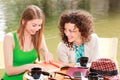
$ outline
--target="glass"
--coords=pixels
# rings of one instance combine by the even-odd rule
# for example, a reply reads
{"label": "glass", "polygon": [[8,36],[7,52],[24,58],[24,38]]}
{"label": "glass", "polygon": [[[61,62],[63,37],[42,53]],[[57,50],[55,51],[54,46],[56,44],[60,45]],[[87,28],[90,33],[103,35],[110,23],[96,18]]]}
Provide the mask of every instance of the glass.
{"label": "glass", "polygon": [[82,67],[87,67],[88,59],[90,58],[83,56],[85,57],[82,57],[78,58],[78,61]]}

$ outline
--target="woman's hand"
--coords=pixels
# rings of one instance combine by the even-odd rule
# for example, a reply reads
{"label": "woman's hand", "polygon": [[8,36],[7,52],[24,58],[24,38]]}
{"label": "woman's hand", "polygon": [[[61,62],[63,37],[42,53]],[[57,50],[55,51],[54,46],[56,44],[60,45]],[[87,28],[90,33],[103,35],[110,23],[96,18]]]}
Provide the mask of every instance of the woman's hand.
{"label": "woman's hand", "polygon": [[42,35],[42,39],[40,51],[43,55],[45,62],[49,63],[49,62],[53,61],[53,57],[51,53],[49,51],[46,44],[45,40],[44,35]]}
{"label": "woman's hand", "polygon": [[53,60],[53,56],[50,52],[46,52],[48,53],[45,53],[44,59],[46,63],[52,62]]}

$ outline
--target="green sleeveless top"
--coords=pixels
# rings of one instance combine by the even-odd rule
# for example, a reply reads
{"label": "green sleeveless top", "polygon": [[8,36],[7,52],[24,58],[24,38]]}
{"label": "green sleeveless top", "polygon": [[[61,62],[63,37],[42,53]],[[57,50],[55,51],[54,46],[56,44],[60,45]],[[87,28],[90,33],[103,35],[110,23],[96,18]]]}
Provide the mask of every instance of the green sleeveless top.
{"label": "green sleeveless top", "polygon": [[[32,50],[28,51],[22,51],[20,48],[17,38],[16,33],[13,33],[14,40],[15,44],[15,46],[13,50],[13,66],[19,66],[27,64],[34,63],[34,62],[37,58],[37,53],[35,49],[33,48]],[[3,78],[5,80],[23,80],[23,74],[25,73],[17,74],[19,75],[8,76],[6,72],[5,71]]]}

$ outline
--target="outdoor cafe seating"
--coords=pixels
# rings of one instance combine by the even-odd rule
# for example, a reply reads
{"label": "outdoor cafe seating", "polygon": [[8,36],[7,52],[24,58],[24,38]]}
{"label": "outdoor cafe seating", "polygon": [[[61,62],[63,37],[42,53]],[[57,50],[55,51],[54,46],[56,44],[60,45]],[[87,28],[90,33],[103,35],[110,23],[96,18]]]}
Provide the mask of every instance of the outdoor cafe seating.
{"label": "outdoor cafe seating", "polygon": [[[117,55],[118,41],[118,39],[116,38],[99,38],[99,46],[100,44],[99,49],[100,54],[99,58],[107,58],[112,60],[115,61],[116,65],[117,65],[117,69],[118,69],[117,58],[116,60]],[[52,69],[51,72],[53,72],[53,76],[55,73],[57,75],[56,79],[57,77],[57,80],[63,80],[64,77],[65,79],[66,80],[70,80],[69,74],[68,76],[66,73],[66,72],[68,68],[69,67],[65,67],[61,69],[61,67],[57,66],[56,69],[54,69],[50,68]],[[0,63],[0,68],[3,69],[4,69],[4,60],[1,60]],[[25,72],[23,79],[24,80],[28,80],[25,78],[25,74],[27,74],[27,72]],[[3,53],[0,57],[2,57],[0,59],[4,59]],[[53,80],[55,79],[51,79],[52,80]],[[51,77],[52,78],[54,76]],[[49,80],[50,80],[50,79],[49,77]],[[85,78],[83,79],[85,80]]]}
{"label": "outdoor cafe seating", "polygon": [[[115,61],[115,63],[117,66],[116,65],[117,69],[118,69],[117,58],[116,60],[117,54],[118,40],[117,38],[99,38],[99,46],[100,44],[99,48],[99,52],[101,53],[99,57],[100,58],[105,58],[110,59],[114,61]],[[55,77],[57,78],[55,79],[52,78],[54,77],[52,76],[51,78],[49,77],[50,78],[45,80],[89,80],[88,79],[84,77],[77,79],[78,78],[74,79],[76,78],[72,79],[74,78],[69,75],[68,74],[68,67],[69,69],[71,68],[67,66],[62,68],[58,71],[53,72],[54,75],[58,75],[56,76],[53,76]],[[104,78],[104,80],[108,80],[110,79]],[[106,54],[101,54],[104,53]],[[89,69],[84,69],[87,70]],[[79,72],[79,69],[78,70]],[[85,79],[82,79],[83,78]]]}

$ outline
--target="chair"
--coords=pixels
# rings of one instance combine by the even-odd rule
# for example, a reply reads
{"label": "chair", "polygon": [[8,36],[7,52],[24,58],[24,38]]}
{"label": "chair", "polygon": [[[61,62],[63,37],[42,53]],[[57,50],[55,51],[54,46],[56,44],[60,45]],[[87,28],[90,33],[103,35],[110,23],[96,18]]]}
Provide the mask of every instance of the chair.
{"label": "chair", "polygon": [[118,38],[112,37],[114,38],[99,38],[99,58],[107,58],[111,59],[116,62],[116,63],[118,67],[117,58],[117,54],[118,42]]}
{"label": "chair", "polygon": [[4,60],[3,47],[3,42],[0,42],[0,69],[4,69],[5,68],[4,64]]}
{"label": "chair", "polygon": [[118,40],[117,38],[99,38],[99,53],[100,53],[99,57],[102,58],[106,58],[115,59],[117,56]]}

